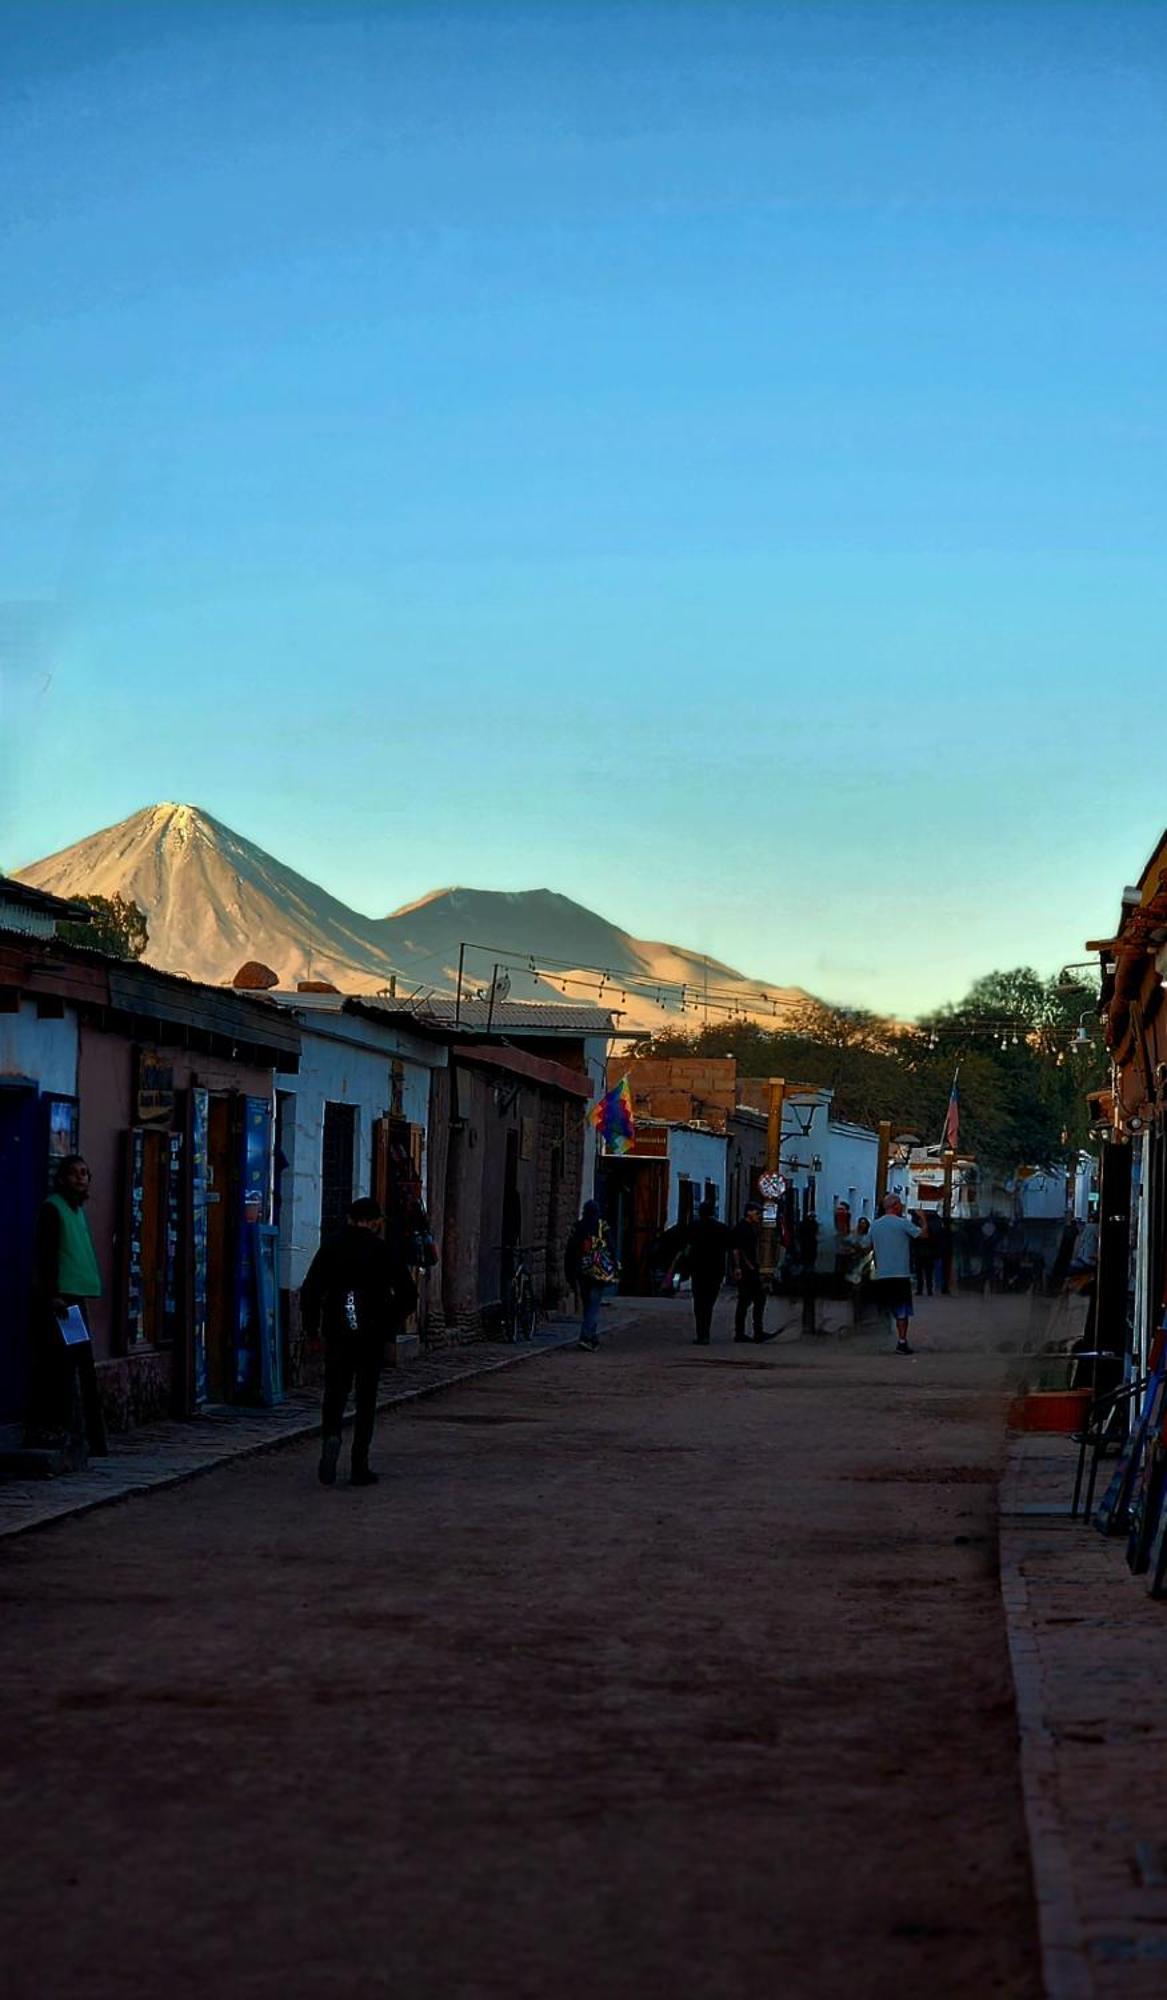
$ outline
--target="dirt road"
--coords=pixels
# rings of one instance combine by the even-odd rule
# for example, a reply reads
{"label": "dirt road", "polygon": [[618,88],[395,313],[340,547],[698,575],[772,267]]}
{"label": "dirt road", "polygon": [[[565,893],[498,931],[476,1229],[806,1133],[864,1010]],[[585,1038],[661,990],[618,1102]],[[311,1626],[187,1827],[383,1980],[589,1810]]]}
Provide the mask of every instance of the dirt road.
{"label": "dirt road", "polygon": [[12,1543],[2,1556],[5,1861],[1,1944],[9,2000],[50,2000],[80,1990],[115,1999],[390,1993],[402,2000],[567,2000],[667,1994],[674,2000],[1037,2000],[1040,1988],[1009,1679],[995,1578],[995,1494],[1007,1353],[1024,1329],[1007,1301],[935,1300],[919,1320],[923,1352],[898,1359],[884,1333],[730,1346],[723,1304],[712,1349],[695,1348],[684,1303],[654,1303],[601,1354],[558,1353],[382,1421],[378,1489],[319,1488],[313,1448],[299,1446]]}

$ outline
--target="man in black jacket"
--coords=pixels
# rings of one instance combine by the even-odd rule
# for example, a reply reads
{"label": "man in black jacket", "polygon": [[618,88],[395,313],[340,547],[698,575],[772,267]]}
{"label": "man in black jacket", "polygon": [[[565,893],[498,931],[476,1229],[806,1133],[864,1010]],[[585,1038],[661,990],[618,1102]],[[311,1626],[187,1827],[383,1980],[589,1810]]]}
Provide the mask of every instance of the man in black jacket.
{"label": "man in black jacket", "polygon": [[319,1478],[325,1486],[335,1484],[345,1405],[355,1380],[356,1407],[351,1460],[351,1481],[356,1487],[376,1484],[377,1474],[369,1467],[369,1452],[374,1428],[379,1380],[387,1337],[403,1323],[417,1303],[416,1285],[401,1256],[386,1245],[382,1235],[382,1212],[375,1201],[365,1196],[351,1204],[344,1232],[320,1247],[305,1279],[300,1296],[302,1324],[310,1341],[322,1331],[326,1351]]}
{"label": "man in black jacket", "polygon": [[766,1338],[764,1330],[765,1290],[760,1267],[759,1227],[762,1215],[762,1206],[757,1200],[751,1199],[746,1203],[743,1216],[733,1230],[730,1241],[732,1276],[738,1287],[734,1339],[739,1342],[747,1340],[746,1327],[747,1316],[752,1312],[754,1342],[762,1342]]}
{"label": "man in black jacket", "polygon": [[729,1230],[716,1217],[715,1204],[708,1199],[699,1204],[697,1220],[690,1226],[683,1255],[688,1267],[691,1282],[697,1344],[710,1344],[713,1310],[724,1280],[730,1237]]}

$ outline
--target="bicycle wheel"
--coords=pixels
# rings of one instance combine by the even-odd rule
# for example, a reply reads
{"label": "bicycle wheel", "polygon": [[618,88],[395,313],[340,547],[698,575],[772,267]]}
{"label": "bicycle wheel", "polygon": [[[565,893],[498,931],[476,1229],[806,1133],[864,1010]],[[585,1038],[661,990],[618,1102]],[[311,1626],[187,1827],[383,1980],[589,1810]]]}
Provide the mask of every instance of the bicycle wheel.
{"label": "bicycle wheel", "polygon": [[533,1337],[538,1315],[538,1311],[533,1288],[529,1277],[525,1272],[517,1282],[515,1308],[515,1321],[516,1337],[520,1339],[529,1339]]}

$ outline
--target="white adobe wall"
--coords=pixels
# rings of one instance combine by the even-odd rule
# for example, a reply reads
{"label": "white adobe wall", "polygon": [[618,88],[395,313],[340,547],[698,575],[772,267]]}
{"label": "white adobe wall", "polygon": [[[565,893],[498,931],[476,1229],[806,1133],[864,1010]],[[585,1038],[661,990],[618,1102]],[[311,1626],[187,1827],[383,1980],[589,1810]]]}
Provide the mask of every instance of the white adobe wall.
{"label": "white adobe wall", "polygon": [[824,1163],[817,1190],[820,1223],[823,1227],[832,1226],[835,1204],[841,1200],[850,1204],[853,1223],[863,1216],[874,1218],[878,1139],[874,1132],[868,1133],[856,1128],[828,1123],[826,1140],[822,1155]]}
{"label": "white adobe wall", "polygon": [[281,1095],[286,1088],[295,1101],[295,1115],[284,1147],[290,1162],[283,1176],[281,1215],[281,1284],[297,1290],[318,1247],[322,1188],[324,1106],[328,1101],[355,1106],[353,1198],[370,1193],[372,1132],[375,1121],[389,1112],[391,1099],[390,1062],[400,1060],[403,1071],[402,1116],[422,1128],[428,1145],[431,1066],[397,1053],[391,1046],[368,1047],[315,1030],[310,1021],[304,1020],[299,1074],[280,1079]]}
{"label": "white adobe wall", "polygon": [[1098,1192],[1098,1162],[1090,1155],[1084,1152],[1079,1155],[1075,1174],[1073,1204],[1074,1219],[1081,1224],[1089,1220],[1091,1195]]}
{"label": "white adobe wall", "polygon": [[0,1075],[28,1078],[36,1082],[41,1092],[76,1097],[78,1082],[78,1021],[76,1011],[68,1006],[62,1019],[37,1019],[35,1002],[23,1000],[17,1013],[0,1014]]}
{"label": "white adobe wall", "polygon": [[1016,1196],[1019,1214],[1026,1219],[1064,1220],[1067,1204],[1067,1176],[1063,1170],[1054,1173],[1033,1175],[1019,1182]]}
{"label": "white adobe wall", "polygon": [[826,1165],[830,1092],[824,1092],[816,1098],[786,1098],[783,1107],[780,1170],[789,1186],[799,1191],[801,1209],[811,1182],[815,1182],[816,1212],[821,1226],[823,1222],[824,1180],[822,1172],[816,1172],[811,1163],[815,1157],[821,1157]]}
{"label": "white adobe wall", "polygon": [[704,1197],[704,1185],[707,1180],[715,1184],[718,1191],[718,1213],[723,1216],[725,1212],[727,1141],[724,1135],[694,1131],[681,1127],[670,1127],[668,1138],[668,1209],[666,1226],[672,1227],[678,1219],[680,1180],[684,1177],[698,1184],[694,1204]]}

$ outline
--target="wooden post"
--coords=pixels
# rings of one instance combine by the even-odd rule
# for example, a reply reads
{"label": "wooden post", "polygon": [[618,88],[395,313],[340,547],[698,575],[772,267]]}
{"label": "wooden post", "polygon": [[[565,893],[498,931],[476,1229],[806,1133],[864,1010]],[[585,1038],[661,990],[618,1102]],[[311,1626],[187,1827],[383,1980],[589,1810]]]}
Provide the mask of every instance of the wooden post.
{"label": "wooden post", "polygon": [[[766,1155],[766,1171],[770,1174],[780,1173],[782,1125],[785,1085],[785,1079],[771,1077],[768,1081],[768,1113]],[[760,1269],[767,1278],[772,1275],[775,1265],[775,1251],[777,1232],[773,1224],[763,1224],[760,1240]]]}
{"label": "wooden post", "polygon": [[887,1191],[891,1135],[891,1121],[885,1120],[880,1122],[878,1129],[878,1144],[876,1170],[875,1205],[877,1214]]}
{"label": "wooden post", "polygon": [[769,1083],[766,1167],[768,1173],[777,1173],[780,1169],[781,1133],[783,1105],[785,1087],[784,1078],[770,1078]]}

